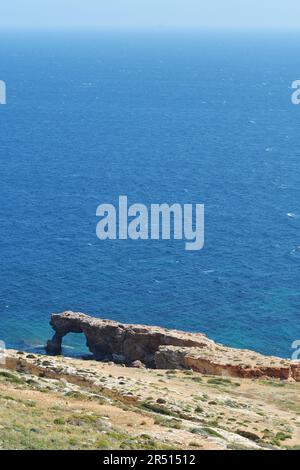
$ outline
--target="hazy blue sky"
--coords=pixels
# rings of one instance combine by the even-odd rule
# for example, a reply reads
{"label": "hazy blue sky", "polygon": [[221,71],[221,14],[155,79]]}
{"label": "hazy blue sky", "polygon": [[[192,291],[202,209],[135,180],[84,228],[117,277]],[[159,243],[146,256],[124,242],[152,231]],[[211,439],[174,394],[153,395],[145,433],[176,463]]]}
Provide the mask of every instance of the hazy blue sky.
{"label": "hazy blue sky", "polygon": [[280,27],[284,28],[300,26],[300,0],[1,0],[0,7],[0,28],[13,27],[102,27],[165,27],[243,27]]}

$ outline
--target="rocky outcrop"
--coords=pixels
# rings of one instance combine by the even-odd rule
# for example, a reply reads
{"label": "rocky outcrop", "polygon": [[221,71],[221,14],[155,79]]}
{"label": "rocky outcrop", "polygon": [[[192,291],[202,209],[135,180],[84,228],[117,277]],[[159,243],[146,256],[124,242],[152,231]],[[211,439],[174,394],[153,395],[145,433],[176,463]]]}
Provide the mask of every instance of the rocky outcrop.
{"label": "rocky outcrop", "polygon": [[86,336],[87,346],[95,358],[99,360],[109,360],[130,366],[134,366],[165,369],[189,369],[206,374],[246,378],[254,378],[267,377],[288,380],[300,381],[300,362],[265,356],[252,351],[229,348],[216,343],[200,333],[190,333],[151,326],[124,324],[113,321],[94,318],[81,313],[67,312],[61,314],[53,314],[50,323],[55,332],[52,340],[48,341],[46,349],[49,354],[61,354],[62,340],[67,333],[82,333]]}
{"label": "rocky outcrop", "polygon": [[274,357],[264,356],[252,351],[229,348],[215,344],[213,348],[209,348],[202,350],[195,348],[181,348],[170,346],[161,346],[155,355],[156,368],[167,369],[177,368],[190,369],[205,374],[244,378],[271,378],[283,380],[292,379],[296,381],[300,381],[300,364]]}
{"label": "rocky outcrop", "polygon": [[69,333],[83,333],[86,338],[86,342],[87,346],[96,359],[103,360],[111,360],[118,363],[123,363],[130,365],[137,360],[149,367],[155,367],[155,362],[154,357],[156,353],[161,345],[171,345],[181,347],[189,347],[206,348],[213,345],[213,341],[209,340],[205,335],[201,334],[186,333],[152,326],[123,324],[113,321],[95,318],[86,315],[81,313],[65,312],[64,314],[52,314],[50,325],[54,328],[55,334],[52,339],[47,344],[46,350],[48,354],[61,354],[62,338]]}

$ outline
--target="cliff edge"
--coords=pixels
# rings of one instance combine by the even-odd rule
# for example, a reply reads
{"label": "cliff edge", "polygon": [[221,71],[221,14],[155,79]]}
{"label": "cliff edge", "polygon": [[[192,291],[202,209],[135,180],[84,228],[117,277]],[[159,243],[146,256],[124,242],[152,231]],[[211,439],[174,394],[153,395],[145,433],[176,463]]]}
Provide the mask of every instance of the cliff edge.
{"label": "cliff edge", "polygon": [[284,380],[300,381],[300,362],[263,355],[252,351],[230,348],[214,342],[201,333],[191,333],[152,326],[125,324],[113,321],[91,317],[82,313],[76,313],[68,311],[61,314],[52,314],[50,323],[55,332],[53,338],[47,342],[46,350],[48,354],[57,355],[61,354],[62,340],[69,333],[83,333],[86,338],[86,344],[96,360],[111,361],[133,367],[143,367],[161,369],[189,369],[205,374],[245,378],[274,378]]}

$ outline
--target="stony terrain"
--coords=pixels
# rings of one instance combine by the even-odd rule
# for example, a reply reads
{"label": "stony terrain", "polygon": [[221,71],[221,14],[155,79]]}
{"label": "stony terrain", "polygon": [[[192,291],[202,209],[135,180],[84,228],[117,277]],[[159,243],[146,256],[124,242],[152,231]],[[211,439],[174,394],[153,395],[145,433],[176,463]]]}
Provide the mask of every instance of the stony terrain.
{"label": "stony terrain", "polygon": [[167,370],[126,367],[124,364],[39,355],[7,350],[5,361],[0,370],[0,449],[7,449],[174,449],[273,449],[300,448],[300,384],[293,380],[285,381],[274,379],[243,379],[206,375],[190,370]]}

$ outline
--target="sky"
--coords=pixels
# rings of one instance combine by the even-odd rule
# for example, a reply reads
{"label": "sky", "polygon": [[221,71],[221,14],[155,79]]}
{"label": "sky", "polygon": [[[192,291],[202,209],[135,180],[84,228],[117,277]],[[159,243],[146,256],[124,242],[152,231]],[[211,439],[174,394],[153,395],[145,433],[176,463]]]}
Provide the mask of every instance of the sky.
{"label": "sky", "polygon": [[282,29],[300,27],[300,0],[0,0],[0,29],[15,28],[29,29],[52,28],[131,28],[246,28],[278,28]]}

